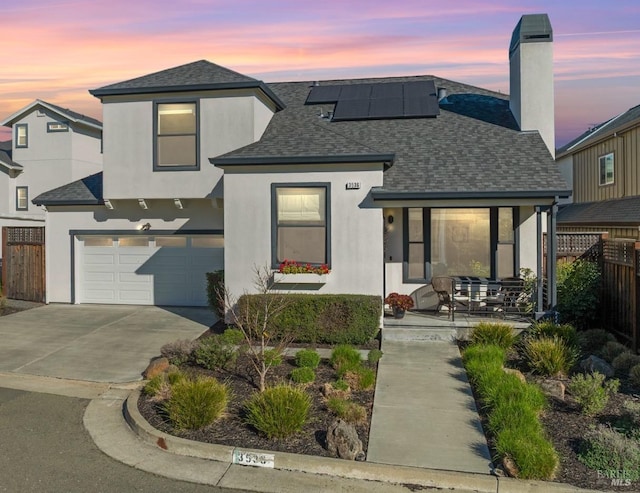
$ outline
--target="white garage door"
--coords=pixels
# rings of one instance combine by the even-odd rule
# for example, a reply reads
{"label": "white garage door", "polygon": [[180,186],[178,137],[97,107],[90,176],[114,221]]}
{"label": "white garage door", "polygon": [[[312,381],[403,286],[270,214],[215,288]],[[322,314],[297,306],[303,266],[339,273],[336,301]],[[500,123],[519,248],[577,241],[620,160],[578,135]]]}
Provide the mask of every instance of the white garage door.
{"label": "white garage door", "polygon": [[219,236],[173,236],[87,236],[79,238],[83,244],[81,248],[79,302],[86,303],[193,306],[207,306],[205,273],[223,269],[223,239]]}

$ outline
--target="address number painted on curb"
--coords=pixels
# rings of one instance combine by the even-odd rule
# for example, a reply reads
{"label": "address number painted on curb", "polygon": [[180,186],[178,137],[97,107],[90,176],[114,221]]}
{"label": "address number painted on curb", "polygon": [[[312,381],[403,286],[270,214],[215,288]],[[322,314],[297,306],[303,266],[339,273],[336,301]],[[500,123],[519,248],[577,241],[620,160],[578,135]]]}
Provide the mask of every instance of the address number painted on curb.
{"label": "address number painted on curb", "polygon": [[233,453],[233,463],[236,464],[270,468],[274,468],[275,458],[274,454],[267,454],[251,452],[247,452],[235,449]]}

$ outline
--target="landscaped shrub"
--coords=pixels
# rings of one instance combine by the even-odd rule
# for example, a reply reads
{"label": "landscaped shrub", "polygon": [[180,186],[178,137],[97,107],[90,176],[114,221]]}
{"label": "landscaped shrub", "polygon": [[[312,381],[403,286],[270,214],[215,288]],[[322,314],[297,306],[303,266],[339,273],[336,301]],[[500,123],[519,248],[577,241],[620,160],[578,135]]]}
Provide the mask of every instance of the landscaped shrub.
{"label": "landscaped shrub", "polygon": [[590,416],[594,415],[602,411],[605,407],[608,401],[610,394],[617,392],[619,387],[619,381],[615,379],[609,380],[605,382],[605,376],[597,372],[590,374],[577,374],[572,377],[567,389],[580,406],[583,414]]}
{"label": "landscaped shrub", "polygon": [[533,431],[527,431],[523,432],[517,428],[508,427],[497,432],[495,436],[495,448],[499,455],[510,457],[515,463],[518,469],[520,479],[553,479],[559,464],[559,457],[551,442],[541,432]]}
{"label": "landscaped shrub", "polygon": [[567,375],[577,360],[579,355],[577,348],[568,344],[565,340],[556,336],[552,337],[543,336],[538,338],[528,339],[523,346],[523,354],[531,370],[535,373],[545,376],[552,376]]}
{"label": "landscaped shrub", "polygon": [[[309,343],[348,344],[362,344],[372,339],[378,332],[382,310],[382,298],[377,296],[355,295],[284,294],[285,306],[269,320],[267,330],[275,337],[293,336],[293,342]],[[263,304],[261,297],[277,296],[269,294],[242,295],[238,301],[238,313],[244,313],[248,303],[259,305]]]}
{"label": "landscaped shrub", "polygon": [[588,327],[595,320],[598,313],[600,277],[601,277],[599,267],[596,263],[577,259],[575,262],[559,264],[557,272],[557,309],[563,323],[571,323],[580,328]]}
{"label": "landscaped shrub", "polygon": [[599,350],[599,355],[608,362],[611,363],[616,357],[625,352],[629,352],[629,348],[622,344],[616,341],[609,341]]}
{"label": "landscaped shrub", "polygon": [[310,383],[314,381],[316,376],[314,370],[309,367],[300,367],[294,368],[291,372],[291,380],[295,383],[301,384],[305,384]]}
{"label": "landscaped shrub", "polygon": [[640,389],[640,365],[637,365],[630,369],[629,376],[632,385],[637,388]]}
{"label": "landscaped shrub", "polygon": [[505,361],[505,351],[499,347],[490,345],[485,346],[481,345],[473,345],[466,348],[463,353],[462,357],[469,380],[477,387],[478,391],[481,395],[486,396],[491,388],[495,387],[504,374],[502,367]]}
{"label": "landscaped shrub", "polygon": [[215,272],[206,273],[207,285],[207,297],[209,306],[219,319],[224,319],[225,313],[225,296],[224,273],[223,269]]}
{"label": "landscaped shrub", "polygon": [[279,385],[272,387],[268,387],[262,392],[254,394],[246,403],[246,422],[269,438],[285,438],[300,430],[306,424],[311,404],[311,398],[304,390],[287,385]]}
{"label": "landscaped shrub", "polygon": [[640,356],[627,351],[620,354],[613,359],[612,364],[613,368],[617,371],[625,373],[625,374],[629,372],[631,368],[635,366],[640,364]]}
{"label": "landscaped shrub", "polygon": [[195,360],[198,365],[210,370],[228,368],[231,364],[235,363],[238,354],[236,349],[233,345],[226,343],[223,337],[219,335],[213,335],[200,340],[198,346],[194,352]]}
{"label": "landscaped shrub", "polygon": [[224,330],[221,336],[222,341],[227,344],[237,346],[242,345],[245,341],[245,337],[243,333],[240,329],[228,328]]}
{"label": "landscaped shrub", "polygon": [[378,349],[373,349],[368,352],[367,358],[367,362],[371,365],[373,366],[377,364],[383,355],[382,351]]}
{"label": "landscaped shrub", "polygon": [[295,361],[297,366],[303,368],[309,368],[314,369],[318,367],[320,362],[320,356],[316,350],[310,349],[302,349],[296,353],[295,357]]}
{"label": "landscaped shrub", "polygon": [[171,342],[166,344],[161,347],[160,352],[163,357],[167,358],[170,363],[176,366],[180,366],[187,363],[192,359],[194,350],[198,347],[198,342],[186,339]]}
{"label": "landscaped shrub", "polygon": [[624,473],[626,479],[633,481],[640,479],[640,441],[628,437],[623,434],[619,433],[607,426],[600,424],[594,429],[586,432],[582,446],[578,454],[579,460],[591,469],[598,471]]}
{"label": "landscaped shrub", "polygon": [[181,380],[172,385],[170,398],[165,403],[165,408],[170,420],[176,429],[198,430],[205,427],[216,421],[226,409],[229,399],[229,388],[212,377],[200,377],[195,379],[187,379]]}
{"label": "landscaped shrub", "polygon": [[335,347],[331,354],[330,361],[332,366],[340,377],[344,376],[346,372],[354,370],[361,366],[361,356],[358,350],[351,345],[343,344]]}
{"label": "landscaped shrub", "polygon": [[517,406],[525,410],[530,410],[536,417],[546,405],[546,399],[543,393],[539,387],[535,385],[522,382],[519,378],[512,374],[507,374],[503,370],[502,375],[496,378],[494,385],[486,389],[483,395],[483,398],[486,404],[495,409],[501,406],[509,407],[512,403],[517,403]]}
{"label": "landscaped shrub", "polygon": [[366,422],[367,413],[364,407],[350,400],[337,397],[330,397],[327,402],[327,408],[338,417],[349,423],[356,425]]}
{"label": "landscaped shrub", "polygon": [[574,346],[578,346],[578,334],[575,328],[570,324],[557,324],[551,321],[539,321],[531,325],[527,332],[530,337],[557,337],[563,339],[568,344]]}
{"label": "landscaped shrub", "polygon": [[598,354],[607,343],[616,341],[615,337],[610,333],[602,329],[589,329],[589,330],[578,332],[578,339],[579,345],[583,353],[588,354]]}
{"label": "landscaped shrub", "polygon": [[164,373],[155,376],[148,381],[144,386],[142,390],[143,394],[154,397],[160,394],[164,389],[168,389],[169,386]]}
{"label": "landscaped shrub", "polygon": [[340,378],[338,379],[332,383],[332,387],[337,390],[340,391],[346,392],[350,389],[349,385],[344,379]]}
{"label": "landscaped shrub", "polygon": [[498,323],[482,322],[473,327],[471,335],[471,344],[494,345],[504,349],[508,349],[512,347],[516,338],[512,326],[508,324]]}
{"label": "landscaped shrub", "polygon": [[375,383],[375,372],[371,368],[360,365],[344,373],[344,378],[349,383],[351,388],[361,390],[368,390],[374,387]]}

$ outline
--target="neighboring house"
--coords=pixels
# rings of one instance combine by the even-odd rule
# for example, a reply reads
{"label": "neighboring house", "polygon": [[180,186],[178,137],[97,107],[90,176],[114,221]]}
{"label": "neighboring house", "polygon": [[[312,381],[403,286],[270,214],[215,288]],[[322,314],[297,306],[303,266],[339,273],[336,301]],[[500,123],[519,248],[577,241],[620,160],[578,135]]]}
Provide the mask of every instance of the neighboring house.
{"label": "neighboring house", "polygon": [[636,106],[623,113],[589,130],[563,147],[557,150],[557,161],[562,173],[573,186],[573,204],[562,206],[558,215],[558,231],[569,232],[608,232],[610,239],[622,238],[640,240],[640,106]]}
{"label": "neighboring house", "polygon": [[552,31],[547,15],[524,16],[514,31],[510,47],[511,73],[511,102],[506,95],[431,76],[266,84],[204,60],[89,91],[103,102],[104,129],[104,171],[39,195],[34,202],[47,207],[47,256],[58,260],[48,267],[48,302],[205,305],[204,272],[224,268],[227,287],[235,297],[252,288],[256,267],[276,268],[285,259],[331,267],[326,276],[284,278],[278,287],[299,292],[384,294],[394,291],[409,293],[430,282],[432,275],[477,275],[495,278],[517,275],[522,266],[542,273],[542,229],[555,227],[555,203],[569,193],[554,161]]}
{"label": "neighboring house", "polygon": [[31,200],[43,192],[101,170],[102,166],[101,144],[102,126],[99,121],[43,101],[37,100],[12,115],[0,121],[0,125],[12,128],[13,140],[0,143],[0,226],[44,226],[45,212],[41,207],[32,204]]}

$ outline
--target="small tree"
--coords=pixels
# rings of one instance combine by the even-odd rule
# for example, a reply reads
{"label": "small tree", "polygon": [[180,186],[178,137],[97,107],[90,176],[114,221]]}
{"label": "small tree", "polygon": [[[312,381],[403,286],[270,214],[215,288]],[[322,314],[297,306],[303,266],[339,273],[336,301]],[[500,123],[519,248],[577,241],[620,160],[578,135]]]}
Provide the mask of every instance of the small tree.
{"label": "small tree", "polygon": [[254,283],[258,296],[253,297],[245,303],[241,303],[225,288],[223,302],[227,312],[228,320],[242,332],[247,348],[247,354],[258,377],[258,386],[261,393],[266,389],[266,377],[271,368],[276,364],[278,358],[273,358],[273,350],[277,354],[282,354],[292,339],[292,334],[279,334],[277,341],[269,329],[273,321],[288,305],[287,295],[273,289],[275,282],[270,269],[266,266],[261,268],[256,266],[254,270],[255,276]]}

